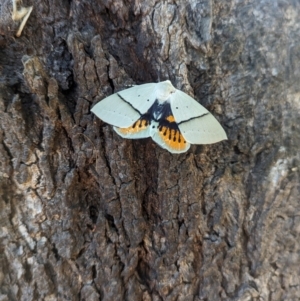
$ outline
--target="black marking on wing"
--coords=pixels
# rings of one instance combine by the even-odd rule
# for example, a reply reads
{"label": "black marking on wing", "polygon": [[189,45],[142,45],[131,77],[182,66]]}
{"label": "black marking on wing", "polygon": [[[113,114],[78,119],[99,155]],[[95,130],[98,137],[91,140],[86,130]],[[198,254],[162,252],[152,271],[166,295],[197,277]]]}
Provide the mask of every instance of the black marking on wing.
{"label": "black marking on wing", "polygon": [[123,98],[120,94],[116,93],[120,98],[122,100],[129,105],[137,112],[142,116],[142,113],[130,103]]}
{"label": "black marking on wing", "polygon": [[203,117],[211,113],[208,112],[203,114],[202,115],[190,118],[186,120],[184,120],[178,123],[178,125],[179,125],[186,122],[191,121],[191,120]]}
{"label": "black marking on wing", "polygon": [[161,129],[162,127],[166,127],[170,129],[179,130],[177,124],[174,119],[174,121],[170,121],[166,118],[173,116],[170,105],[168,102],[160,103],[156,100],[146,113],[141,116],[140,119],[146,120],[150,123],[148,124],[151,125],[151,121],[154,121],[159,123],[158,128]]}
{"label": "black marking on wing", "polygon": [[166,119],[168,116],[172,115],[172,113],[170,105],[168,102],[160,103],[156,100],[152,106],[149,109],[147,113],[150,117],[151,115],[151,119],[157,122],[161,122],[161,121]]}
{"label": "black marking on wing", "polygon": [[[170,129],[177,130],[179,131],[178,124],[174,121],[170,121],[165,118],[164,119],[160,119],[159,122],[159,126],[157,127],[161,130],[164,127],[166,127]],[[167,115],[166,117],[168,117]]]}
{"label": "black marking on wing", "polygon": [[159,123],[158,127],[161,132],[162,128],[167,128],[173,130],[179,131],[178,125],[175,120],[172,113],[170,103],[166,102],[165,102],[161,104],[156,101],[150,109],[149,109],[152,119]]}
{"label": "black marking on wing", "polygon": [[142,127],[142,126],[141,122],[144,121],[145,121],[145,126],[151,125],[151,118],[147,113],[142,115],[141,116],[132,126],[132,128],[135,128],[137,126]]}
{"label": "black marking on wing", "polygon": [[152,106],[149,109],[146,114],[142,115],[140,119],[145,119],[150,121],[153,120],[159,123],[159,127],[165,126],[171,129],[178,130],[179,125],[192,120],[194,119],[201,118],[211,113],[208,112],[203,114],[199,116],[192,117],[186,120],[180,121],[182,122],[177,123],[176,120],[172,121],[172,122],[167,119],[170,116],[174,116],[171,109],[170,103],[166,102],[162,103],[160,103],[156,100]]}

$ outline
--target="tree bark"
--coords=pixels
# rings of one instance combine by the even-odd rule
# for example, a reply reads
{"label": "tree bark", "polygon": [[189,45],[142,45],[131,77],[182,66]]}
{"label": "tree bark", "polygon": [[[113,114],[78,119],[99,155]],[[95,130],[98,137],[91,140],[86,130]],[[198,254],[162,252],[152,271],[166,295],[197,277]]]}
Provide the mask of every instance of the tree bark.
{"label": "tree bark", "polygon": [[[19,25],[10,19],[11,1],[0,4],[0,231],[0,300],[115,300],[185,300],[298,300],[300,296],[300,209],[299,205],[300,89],[300,5],[298,1],[268,0],[212,1],[208,0],[150,1],[101,0],[95,1],[28,1],[23,6],[33,5],[33,11],[20,38],[13,37]],[[95,117],[90,111],[91,107],[105,97],[130,85],[161,81],[169,78],[174,86],[193,96],[217,118],[226,130],[229,140],[212,145],[194,146],[185,154],[173,155],[157,146],[151,139],[129,140],[120,138],[111,127]]]}

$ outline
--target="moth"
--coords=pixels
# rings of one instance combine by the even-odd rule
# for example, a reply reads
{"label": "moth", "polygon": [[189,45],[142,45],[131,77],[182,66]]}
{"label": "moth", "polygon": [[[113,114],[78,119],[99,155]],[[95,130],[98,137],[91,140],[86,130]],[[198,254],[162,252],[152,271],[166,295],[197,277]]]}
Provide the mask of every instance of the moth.
{"label": "moth", "polygon": [[158,145],[172,153],[181,153],[185,152],[189,149],[191,144],[209,144],[218,142],[227,139],[227,135],[222,127],[212,114],[191,97],[185,93],[175,88],[168,79],[166,81],[158,83],[151,83],[134,86],[107,97],[95,105],[91,110],[94,114],[105,122],[114,126],[114,130],[123,138],[136,139],[151,137]]}

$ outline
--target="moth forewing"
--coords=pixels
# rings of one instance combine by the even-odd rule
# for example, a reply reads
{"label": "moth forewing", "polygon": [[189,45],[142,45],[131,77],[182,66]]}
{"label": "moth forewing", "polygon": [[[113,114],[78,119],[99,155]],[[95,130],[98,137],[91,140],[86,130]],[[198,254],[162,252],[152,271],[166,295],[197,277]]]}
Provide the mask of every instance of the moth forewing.
{"label": "moth forewing", "polygon": [[125,90],[121,91],[117,93],[122,99],[123,101],[128,103],[129,104],[141,115],[147,112],[150,107],[152,106],[156,99],[155,91],[156,83],[150,83],[148,84],[138,85]]}
{"label": "moth forewing", "polygon": [[171,94],[170,99],[170,103],[172,111],[173,114],[177,123],[179,124],[184,121],[191,119],[195,117],[201,116],[209,112],[194,99],[185,93],[177,89],[175,93]]}
{"label": "moth forewing", "polygon": [[172,112],[180,130],[185,139],[190,143],[195,144],[206,144],[215,143],[227,139],[227,136],[223,128],[210,112],[191,97],[185,93],[181,91],[177,90],[176,93],[172,94],[170,103],[171,105]]}
{"label": "moth forewing", "polygon": [[209,113],[200,117],[189,120],[178,125],[181,132],[184,137],[189,143],[196,144],[210,144],[218,142],[227,139],[227,136],[224,130],[216,119],[212,116],[213,115]]}
{"label": "moth forewing", "polygon": [[121,99],[116,93],[106,98],[101,101],[94,106],[91,111],[99,118],[105,122],[118,127],[128,127],[138,120],[140,116],[139,112],[134,109],[131,105]]}

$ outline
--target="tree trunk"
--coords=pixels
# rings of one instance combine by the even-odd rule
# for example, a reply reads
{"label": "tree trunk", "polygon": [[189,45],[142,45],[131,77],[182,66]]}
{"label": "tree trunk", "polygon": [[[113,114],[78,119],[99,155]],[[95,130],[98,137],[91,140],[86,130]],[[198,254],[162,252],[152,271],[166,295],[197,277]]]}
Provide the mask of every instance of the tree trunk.
{"label": "tree trunk", "polygon": [[[11,1],[0,4],[0,167],[0,300],[100,300],[104,301],[175,300],[298,300],[300,296],[300,217],[299,197],[300,97],[300,3],[295,0],[268,0],[212,1],[208,0],[148,1],[103,0],[95,1],[29,1],[22,3],[26,7],[33,5],[33,10],[20,38],[13,37],[20,23],[10,20]],[[219,120],[230,139],[213,145],[193,146],[186,154],[174,155],[162,149],[150,139],[128,140],[120,138],[109,125],[105,124],[90,112],[91,107],[106,96],[135,84],[161,81],[169,78],[174,86],[193,96]]]}

